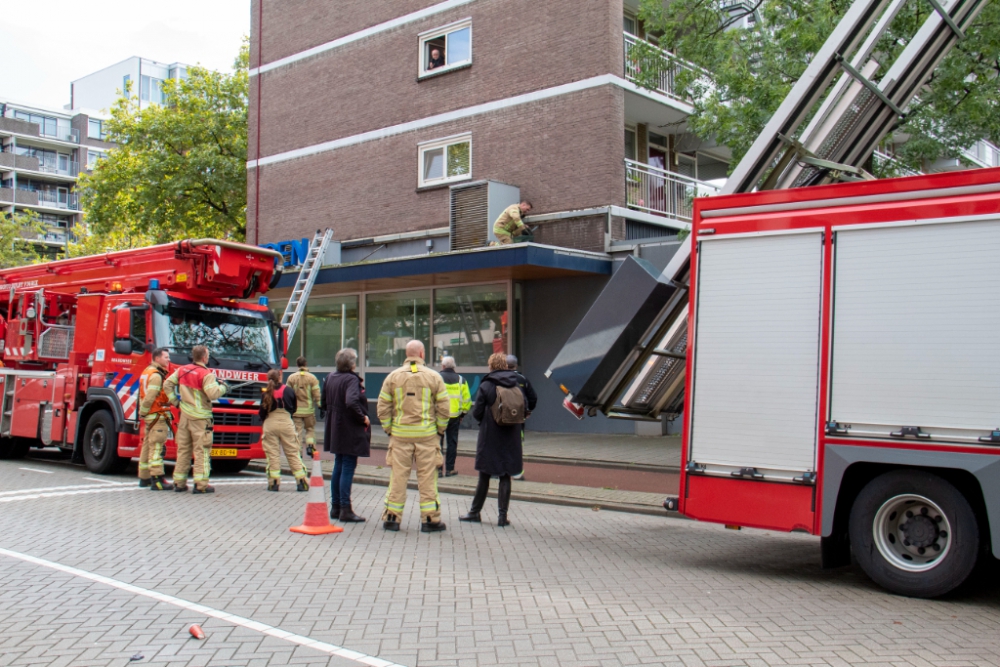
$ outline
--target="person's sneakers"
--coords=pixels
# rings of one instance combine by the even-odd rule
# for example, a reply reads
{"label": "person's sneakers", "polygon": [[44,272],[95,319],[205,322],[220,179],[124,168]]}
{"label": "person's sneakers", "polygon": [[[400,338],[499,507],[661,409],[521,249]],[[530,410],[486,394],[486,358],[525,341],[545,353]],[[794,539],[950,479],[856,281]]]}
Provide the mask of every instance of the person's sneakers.
{"label": "person's sneakers", "polygon": [[445,531],[446,527],[445,523],[440,521],[436,522],[432,522],[429,518],[427,521],[421,523],[421,532],[428,533]]}
{"label": "person's sneakers", "polygon": [[139,487],[141,488],[145,488],[150,487],[152,482],[152,478],[140,478],[139,481]]}
{"label": "person's sneakers", "polygon": [[341,510],[341,506],[338,504],[332,504],[330,512],[330,520],[339,520]]}
{"label": "person's sneakers", "polygon": [[215,488],[209,485],[201,489],[195,487],[192,491],[193,494],[210,494],[215,493]]}
{"label": "person's sneakers", "polygon": [[366,519],[354,513],[351,505],[349,504],[341,509],[339,520],[346,523],[357,522],[365,522]]}
{"label": "person's sneakers", "polygon": [[456,476],[460,473],[454,470],[451,470],[446,472],[445,476],[447,477]]}
{"label": "person's sneakers", "polygon": [[267,490],[273,492],[280,492],[280,480],[277,478],[269,478],[268,481]]}
{"label": "person's sneakers", "polygon": [[150,478],[150,490],[154,491],[158,491],[162,490],[167,491],[171,490],[173,486],[170,482],[166,481],[165,477],[160,476]]}
{"label": "person's sneakers", "polygon": [[480,512],[471,512],[471,511],[467,514],[462,515],[459,517],[459,521],[466,522],[481,522],[481,517]]}
{"label": "person's sneakers", "polygon": [[175,483],[174,489],[173,490],[178,493],[183,493],[188,491],[188,487],[186,484],[182,485],[178,484]]}
{"label": "person's sneakers", "polygon": [[385,519],[383,522],[383,529],[391,531],[399,531],[400,527],[399,518],[394,515],[390,514],[385,517]]}
{"label": "person's sneakers", "polygon": [[515,480],[523,481],[525,478],[523,470],[521,473],[512,476],[512,479]]}
{"label": "person's sneakers", "polygon": [[297,479],[296,484],[297,485],[296,492],[307,492],[309,489],[309,483],[305,477]]}

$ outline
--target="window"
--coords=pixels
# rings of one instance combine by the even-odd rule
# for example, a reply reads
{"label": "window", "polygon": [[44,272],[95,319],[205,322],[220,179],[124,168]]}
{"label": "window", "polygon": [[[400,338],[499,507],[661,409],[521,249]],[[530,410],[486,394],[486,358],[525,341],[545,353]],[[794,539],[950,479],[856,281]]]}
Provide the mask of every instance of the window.
{"label": "window", "polygon": [[130,95],[134,92],[130,90],[131,79],[130,75],[124,75],[123,80],[122,93]]}
{"label": "window", "polygon": [[96,167],[97,163],[105,157],[103,153],[92,151],[87,151],[87,168],[92,170]]}
{"label": "window", "polygon": [[637,159],[638,152],[636,146],[636,133],[635,129],[626,127],[624,131],[624,138],[625,158],[633,161]]}
{"label": "window", "polygon": [[57,136],[57,120],[56,118],[39,115],[17,110],[15,110],[14,117],[18,119],[37,124],[39,125],[40,134],[44,136]]}
{"label": "window", "polygon": [[156,104],[162,104],[162,80],[142,74],[140,82],[140,100],[150,102]]}
{"label": "window", "polygon": [[147,339],[147,310],[135,308],[131,310],[131,328],[132,332],[131,345],[131,350],[133,354],[139,354],[144,353]]}
{"label": "window", "polygon": [[458,366],[486,366],[490,355],[497,352],[507,352],[510,333],[508,314],[508,294],[506,284],[476,286],[440,289],[435,290],[434,311],[434,347],[433,358],[435,365],[444,356],[454,356]]}
{"label": "window", "polygon": [[430,290],[425,290],[403,292],[370,294],[366,297],[366,347],[365,358],[367,367],[398,367],[406,360],[405,347],[408,342],[415,339],[424,342],[425,349],[429,349],[430,324]]}
{"label": "window", "polygon": [[[358,350],[359,308],[359,300],[357,296],[344,296],[333,298],[312,298],[307,302],[304,320],[300,326],[305,338],[305,346],[304,355],[312,366],[335,367],[335,358],[338,351],[346,347]],[[299,349],[290,344],[288,354],[293,364]]]}
{"label": "window", "polygon": [[472,60],[471,29],[471,20],[467,19],[450,25],[420,34],[420,76],[424,76],[450,70],[470,64]]}
{"label": "window", "polygon": [[103,121],[99,119],[90,118],[88,128],[88,137],[93,139],[104,140],[105,136],[103,128]]}
{"label": "window", "polygon": [[638,36],[637,27],[637,20],[635,16],[627,13],[623,15],[623,28],[625,33]]}
{"label": "window", "polygon": [[424,143],[419,145],[419,162],[418,185],[420,187],[471,179],[471,135],[466,134],[459,136]]}

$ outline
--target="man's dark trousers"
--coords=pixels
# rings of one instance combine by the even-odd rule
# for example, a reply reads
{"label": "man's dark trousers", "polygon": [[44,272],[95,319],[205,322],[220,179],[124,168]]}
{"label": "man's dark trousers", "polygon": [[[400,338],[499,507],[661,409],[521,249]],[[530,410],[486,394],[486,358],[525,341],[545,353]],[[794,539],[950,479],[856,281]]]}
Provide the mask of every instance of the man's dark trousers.
{"label": "man's dark trousers", "polygon": [[442,438],[442,442],[445,458],[445,471],[450,471],[454,470],[456,462],[459,432],[459,428],[462,418],[460,417],[452,417],[449,421],[445,434]]}

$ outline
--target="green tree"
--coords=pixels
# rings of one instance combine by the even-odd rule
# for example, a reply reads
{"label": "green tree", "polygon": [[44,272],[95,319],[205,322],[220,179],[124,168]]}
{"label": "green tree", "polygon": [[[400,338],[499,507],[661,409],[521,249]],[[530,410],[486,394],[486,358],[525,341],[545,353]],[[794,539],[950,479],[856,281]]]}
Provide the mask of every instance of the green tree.
{"label": "green tree", "polygon": [[[850,0],[762,0],[736,14],[720,8],[725,4],[712,0],[641,0],[640,15],[648,32],[657,36],[660,45],[700,67],[703,71],[682,71],[677,78],[678,87],[693,100],[695,111],[689,121],[690,130],[703,139],[711,138],[732,149],[734,168],[851,4]],[[981,138],[1000,143],[1000,88],[997,83],[1000,72],[1000,3],[989,3],[967,31],[967,38],[958,42],[939,65],[895,132],[906,139],[897,154],[907,168],[922,169],[939,157],[954,157]],[[929,3],[907,2],[878,47],[882,68],[872,77],[877,81],[933,9]],[[645,48],[635,52],[640,66],[640,84],[653,89],[660,73],[667,65],[654,49]],[[760,18],[748,27],[733,27],[751,10]]]}
{"label": "green tree", "polygon": [[40,247],[30,240],[46,232],[46,226],[33,211],[11,213],[7,212],[0,212],[0,268],[7,268],[36,263],[42,260]]}
{"label": "green tree", "polygon": [[127,90],[113,109],[106,125],[109,140],[119,145],[79,182],[87,222],[76,247],[81,253],[126,248],[191,237],[209,237],[244,240],[246,223],[246,171],[247,147],[248,49],[245,41],[231,73],[220,73],[197,67],[189,68],[187,80],[163,82],[163,105],[140,108],[138,99]]}

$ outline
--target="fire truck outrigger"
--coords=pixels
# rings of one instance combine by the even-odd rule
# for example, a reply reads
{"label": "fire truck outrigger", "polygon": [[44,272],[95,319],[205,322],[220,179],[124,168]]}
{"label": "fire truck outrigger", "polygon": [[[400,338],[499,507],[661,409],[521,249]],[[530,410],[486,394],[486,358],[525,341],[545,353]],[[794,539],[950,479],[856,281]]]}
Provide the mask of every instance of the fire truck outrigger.
{"label": "fire truck outrigger", "polygon": [[[243,301],[267,292],[279,276],[280,253],[234,242],[200,239],[0,270],[0,334],[4,339],[0,383],[0,458],[20,458],[32,447],[57,446],[96,473],[121,472],[141,448],[137,382],[155,347],[168,347],[172,366],[190,363],[190,349],[202,343],[211,349],[211,368],[220,379],[233,382],[233,390],[214,404],[213,468],[221,472],[238,472],[253,458],[263,457],[256,409],[268,369],[281,367],[285,337],[263,295],[256,304]],[[165,458],[173,459],[176,451],[173,440],[168,440]]]}

